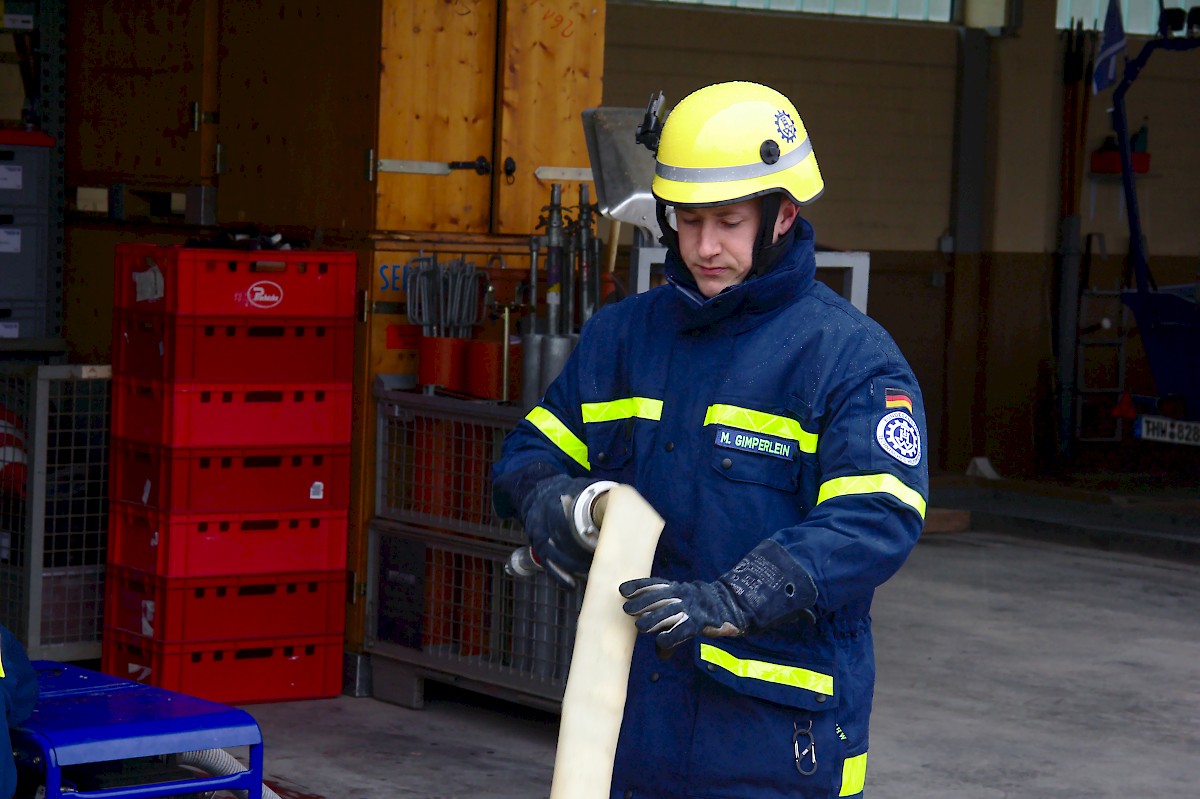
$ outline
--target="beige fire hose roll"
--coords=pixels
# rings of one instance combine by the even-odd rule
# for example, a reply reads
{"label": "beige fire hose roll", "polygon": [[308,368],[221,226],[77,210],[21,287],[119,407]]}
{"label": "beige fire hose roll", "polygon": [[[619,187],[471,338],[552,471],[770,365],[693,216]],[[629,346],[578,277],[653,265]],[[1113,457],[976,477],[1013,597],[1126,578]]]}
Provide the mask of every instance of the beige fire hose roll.
{"label": "beige fire hose roll", "polygon": [[563,703],[550,799],[608,799],[616,747],[623,716],[632,654],[637,633],[633,619],[623,612],[619,585],[625,581],[649,576],[657,543],[665,521],[631,486],[618,485],[607,492],[603,519],[577,625],[574,647]]}

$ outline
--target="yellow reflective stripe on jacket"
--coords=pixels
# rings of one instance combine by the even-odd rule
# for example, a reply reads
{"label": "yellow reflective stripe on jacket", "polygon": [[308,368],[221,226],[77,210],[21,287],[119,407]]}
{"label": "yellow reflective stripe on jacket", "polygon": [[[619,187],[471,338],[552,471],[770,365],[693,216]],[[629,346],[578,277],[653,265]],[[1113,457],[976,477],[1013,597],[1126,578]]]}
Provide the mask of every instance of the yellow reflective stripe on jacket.
{"label": "yellow reflective stripe on jacket", "polygon": [[565,454],[590,471],[587,446],[568,427],[549,411],[539,406],[532,409],[525,418],[531,423],[554,444],[562,450]]}
{"label": "yellow reflective stripe on jacket", "polygon": [[640,396],[603,402],[585,403],[581,405],[582,418],[584,423],[589,423],[609,421],[632,418],[641,418],[653,421],[660,421],[663,404],[662,400],[641,397]]}
{"label": "yellow reflective stripe on jacket", "polygon": [[749,659],[741,659],[713,645],[701,643],[700,654],[702,660],[720,667],[740,677],[800,688],[829,696],[833,696],[833,676],[802,668]]}
{"label": "yellow reflective stripe on jacket", "polygon": [[798,421],[791,418],[726,404],[713,404],[707,410],[704,425],[720,424],[762,434],[791,439],[797,441],[802,451],[812,454],[817,451],[818,436],[803,429]]}
{"label": "yellow reflective stripe on jacket", "polygon": [[838,797],[853,796],[863,792],[865,784],[867,753],[844,760],[841,787]]}
{"label": "yellow reflective stripe on jacket", "polygon": [[843,496],[872,493],[883,493],[890,494],[917,511],[921,518],[925,518],[926,508],[926,501],[918,492],[906,485],[898,478],[891,474],[883,473],[870,475],[847,476],[833,479],[822,484],[818,496],[817,503]]}

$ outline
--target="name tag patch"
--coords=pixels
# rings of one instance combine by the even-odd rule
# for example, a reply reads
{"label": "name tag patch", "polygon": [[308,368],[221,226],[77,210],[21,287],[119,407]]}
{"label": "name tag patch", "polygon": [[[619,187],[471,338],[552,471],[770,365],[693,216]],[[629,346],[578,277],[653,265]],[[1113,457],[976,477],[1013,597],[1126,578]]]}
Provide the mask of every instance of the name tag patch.
{"label": "name tag patch", "polygon": [[794,460],[798,444],[792,440],[732,429],[718,427],[715,436],[715,444],[719,447],[753,453],[766,455],[784,460]]}

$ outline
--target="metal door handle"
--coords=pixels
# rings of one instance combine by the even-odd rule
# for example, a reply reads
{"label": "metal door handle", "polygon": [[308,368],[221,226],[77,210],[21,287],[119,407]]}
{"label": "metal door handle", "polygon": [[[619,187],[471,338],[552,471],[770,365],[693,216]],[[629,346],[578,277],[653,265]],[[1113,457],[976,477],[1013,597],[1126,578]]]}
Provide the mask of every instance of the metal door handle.
{"label": "metal door handle", "polygon": [[486,175],[491,173],[491,165],[489,161],[485,156],[482,155],[477,157],[474,161],[451,161],[448,165],[451,170],[466,169],[474,169],[478,175]]}

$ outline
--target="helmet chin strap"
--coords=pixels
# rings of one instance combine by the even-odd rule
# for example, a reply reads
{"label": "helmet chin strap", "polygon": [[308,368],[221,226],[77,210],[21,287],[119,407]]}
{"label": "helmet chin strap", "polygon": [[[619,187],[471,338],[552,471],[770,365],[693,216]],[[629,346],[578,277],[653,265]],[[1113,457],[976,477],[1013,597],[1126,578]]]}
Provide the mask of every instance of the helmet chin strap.
{"label": "helmet chin strap", "polygon": [[774,241],[774,231],[783,195],[779,192],[772,192],[762,196],[760,225],[754,245],[752,265],[750,277],[759,277],[769,272],[790,244],[790,237],[786,235],[780,237],[778,242]]}
{"label": "helmet chin strap", "polygon": [[[752,257],[752,267],[748,275],[752,278],[764,275],[771,271],[785,253],[790,249],[794,236],[796,225],[792,225],[777,241],[773,241],[775,225],[784,194],[777,191],[762,196],[760,225],[756,235]],[[667,205],[661,202],[656,202],[656,214],[662,234],[659,242],[682,261],[677,231],[669,225],[666,211]]]}

